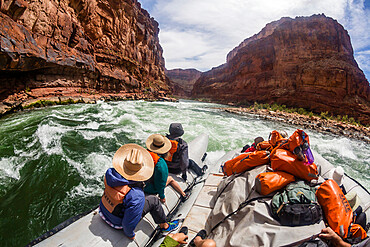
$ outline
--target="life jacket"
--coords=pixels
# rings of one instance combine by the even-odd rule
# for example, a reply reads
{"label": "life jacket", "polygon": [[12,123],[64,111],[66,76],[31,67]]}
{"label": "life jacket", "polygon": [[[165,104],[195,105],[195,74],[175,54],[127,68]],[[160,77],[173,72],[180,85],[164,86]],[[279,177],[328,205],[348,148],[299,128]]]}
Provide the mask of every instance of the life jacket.
{"label": "life jacket", "polygon": [[256,176],[255,185],[256,191],[261,194],[263,195],[267,195],[275,191],[279,190],[283,188],[290,183],[294,181],[295,181],[295,177],[292,175],[285,172],[279,171],[275,171],[277,172],[268,172],[260,173],[260,174]]}
{"label": "life jacket", "polygon": [[172,146],[167,155],[165,159],[167,161],[168,161],[172,162],[173,158],[173,156],[176,152],[178,148],[178,143],[179,145],[178,141],[174,140],[170,140],[170,141],[172,145]]}
{"label": "life jacket", "polygon": [[123,217],[122,211],[123,207],[123,200],[127,194],[131,189],[128,185],[126,185],[114,187],[109,186],[106,181],[106,178],[104,178],[105,189],[102,198],[102,202],[104,206],[108,211],[114,215],[119,217]]}
{"label": "life jacket", "polygon": [[271,168],[275,171],[284,171],[302,179],[309,181],[313,180],[318,178],[318,171],[317,167],[315,163],[310,164],[305,161],[300,161],[291,151],[280,148],[275,149],[277,150],[273,150],[274,154],[270,156],[271,164]]}
{"label": "life jacket", "polygon": [[233,174],[235,174],[243,172],[257,166],[265,164],[269,162],[269,152],[267,151],[254,151],[256,152],[248,153],[244,153],[231,160],[225,162],[224,166],[223,164],[223,169],[224,175],[229,176]]}
{"label": "life jacket", "polygon": [[353,213],[350,205],[342,191],[338,185],[334,180],[330,179],[320,185],[316,192],[316,196],[318,201],[322,208],[326,219],[329,226],[338,234],[343,238],[347,238],[350,231],[350,227],[353,220]]}
{"label": "life jacket", "polygon": [[159,155],[155,153],[148,150],[148,151],[152,157],[152,158],[154,162],[154,166],[157,164],[159,159],[160,159]]}

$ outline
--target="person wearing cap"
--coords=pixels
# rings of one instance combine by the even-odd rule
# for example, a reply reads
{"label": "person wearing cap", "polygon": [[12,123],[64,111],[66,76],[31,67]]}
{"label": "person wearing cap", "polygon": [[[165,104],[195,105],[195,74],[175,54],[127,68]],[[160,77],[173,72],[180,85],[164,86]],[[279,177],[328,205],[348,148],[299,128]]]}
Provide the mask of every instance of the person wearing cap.
{"label": "person wearing cap", "polygon": [[166,162],[163,157],[165,157],[171,148],[171,143],[169,139],[159,134],[152,134],[146,141],[146,145],[147,149],[152,157],[155,165],[153,176],[148,180],[144,189],[144,192],[148,194],[158,194],[162,203],[165,203],[165,196],[164,191],[166,186],[170,184],[176,191],[180,194],[183,201],[187,199],[188,195],[184,192],[176,181],[170,176],[168,176],[168,168]]}
{"label": "person wearing cap", "polygon": [[183,127],[182,127],[181,123],[171,123],[169,127],[169,132],[166,136],[171,142],[172,146],[168,156],[166,157],[166,161],[168,166],[169,172],[176,174],[182,174],[182,177],[186,182],[187,178],[187,174],[186,172],[188,168],[192,170],[199,176],[204,174],[206,167],[200,168],[193,160],[189,159],[188,154],[188,144],[181,137],[184,133]]}
{"label": "person wearing cap", "polygon": [[244,152],[248,153],[249,152],[253,152],[257,150],[256,148],[259,143],[264,141],[265,140],[261,137],[258,137],[254,139],[254,143],[251,146],[247,145],[244,146],[241,152],[243,153]]}
{"label": "person wearing cap", "polygon": [[178,220],[170,222],[166,222],[166,216],[157,196],[145,196],[143,190],[144,182],[152,176],[154,168],[154,164],[151,156],[147,150],[136,144],[127,144],[120,147],[115,154],[113,158],[113,168],[110,168],[106,171],[104,179],[105,189],[99,205],[99,214],[104,221],[110,226],[116,229],[122,229],[125,235],[131,239],[135,238],[134,230],[142,217],[150,213],[155,221],[164,232],[169,232],[177,228],[179,224]]}

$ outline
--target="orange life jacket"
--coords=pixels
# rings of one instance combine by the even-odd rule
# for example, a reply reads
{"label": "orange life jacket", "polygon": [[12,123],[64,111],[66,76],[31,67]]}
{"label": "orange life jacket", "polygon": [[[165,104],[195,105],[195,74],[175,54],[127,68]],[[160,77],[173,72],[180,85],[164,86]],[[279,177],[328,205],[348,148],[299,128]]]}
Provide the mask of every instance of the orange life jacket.
{"label": "orange life jacket", "polygon": [[269,152],[267,151],[255,151],[251,153],[244,153],[231,160],[225,162],[223,169],[224,175],[229,176],[233,174],[235,174],[243,172],[257,166],[265,164],[269,162]]}
{"label": "orange life jacket", "polygon": [[329,226],[338,234],[343,238],[348,238],[349,228],[353,220],[353,213],[351,207],[342,191],[338,185],[334,180],[330,179],[320,185],[316,192],[316,196],[318,201],[322,208],[326,219]]}
{"label": "orange life jacket", "polygon": [[106,181],[106,179],[104,176],[104,181],[105,187],[104,192],[102,198],[102,202],[106,209],[111,213],[118,216],[117,213],[114,212],[116,207],[120,204],[122,204],[124,199],[127,194],[131,189],[128,185],[113,187],[109,186]]}
{"label": "orange life jacket", "polygon": [[159,155],[155,153],[148,150],[148,151],[152,157],[153,161],[154,161],[154,165],[156,165],[157,164],[159,159],[160,159]]}
{"label": "orange life jacket", "polygon": [[283,188],[290,183],[294,181],[295,181],[295,177],[292,175],[281,171],[278,171],[274,172],[268,172],[260,173],[260,174],[256,176],[255,185],[256,191],[261,194],[263,195],[267,195],[273,192]]}
{"label": "orange life jacket", "polygon": [[272,150],[274,154],[270,157],[271,163],[271,168],[275,171],[284,171],[302,179],[309,181],[318,177],[318,172],[317,167],[315,163],[310,164],[305,161],[301,161],[291,152],[285,149],[277,148],[276,150]]}
{"label": "orange life jacket", "polygon": [[165,159],[166,161],[170,161],[171,162],[173,158],[174,153],[177,151],[178,145],[178,141],[172,140],[169,141],[171,142],[172,146],[167,155]]}

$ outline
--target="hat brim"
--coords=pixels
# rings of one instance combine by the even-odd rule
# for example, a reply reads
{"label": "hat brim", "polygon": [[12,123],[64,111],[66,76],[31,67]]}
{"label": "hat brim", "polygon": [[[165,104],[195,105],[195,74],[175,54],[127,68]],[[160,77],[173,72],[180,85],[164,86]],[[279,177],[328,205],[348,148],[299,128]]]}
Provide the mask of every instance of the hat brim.
{"label": "hat brim", "polygon": [[153,140],[155,135],[156,134],[149,136],[147,140],[146,141],[146,145],[147,149],[155,153],[160,154],[164,154],[168,152],[171,148],[172,146],[171,142],[168,138],[163,136],[164,140],[164,144],[162,147],[158,147],[153,144]]}
{"label": "hat brim", "polygon": [[[114,169],[126,179],[134,181],[145,181],[149,179],[152,175],[154,170],[154,163],[152,158],[149,152],[144,148],[136,144],[125,144],[118,149],[115,154],[113,158],[113,165]],[[143,156],[143,164],[142,168],[138,171],[133,171],[128,169],[124,166],[124,162],[126,157],[131,149],[139,149]]]}

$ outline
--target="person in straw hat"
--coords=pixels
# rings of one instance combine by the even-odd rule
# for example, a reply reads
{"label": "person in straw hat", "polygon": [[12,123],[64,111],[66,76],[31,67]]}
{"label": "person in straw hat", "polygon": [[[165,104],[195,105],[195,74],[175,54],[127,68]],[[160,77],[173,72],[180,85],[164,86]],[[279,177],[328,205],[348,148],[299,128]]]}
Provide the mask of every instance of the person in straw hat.
{"label": "person in straw hat", "polygon": [[125,235],[131,239],[135,238],[134,230],[141,218],[149,212],[152,216],[154,220],[164,232],[169,232],[177,228],[179,223],[178,221],[166,222],[166,216],[160,203],[159,199],[155,196],[145,196],[143,190],[144,182],[152,176],[154,168],[154,164],[151,156],[147,150],[136,144],[125,144],[117,150],[113,158],[113,168],[109,168],[106,172],[104,179],[105,189],[99,207],[99,215],[107,224],[116,229],[122,229]]}
{"label": "person in straw hat", "polygon": [[148,180],[144,189],[144,192],[148,194],[158,194],[162,203],[166,202],[164,191],[166,186],[170,184],[181,196],[182,200],[184,201],[190,196],[184,192],[176,181],[170,176],[168,176],[168,168],[165,160],[164,159],[168,153],[172,146],[172,145],[169,139],[159,134],[153,134],[147,138],[146,143],[147,148],[153,159],[155,166],[153,176]]}

